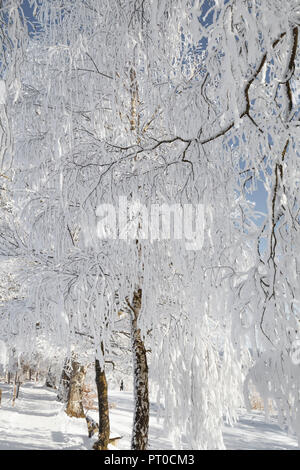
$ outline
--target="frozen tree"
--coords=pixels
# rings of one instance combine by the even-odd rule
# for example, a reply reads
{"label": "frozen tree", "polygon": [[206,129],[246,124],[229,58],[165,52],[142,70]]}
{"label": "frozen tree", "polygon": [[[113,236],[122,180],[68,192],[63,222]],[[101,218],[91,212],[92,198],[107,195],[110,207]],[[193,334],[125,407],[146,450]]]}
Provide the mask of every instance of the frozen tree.
{"label": "frozen tree", "polygon": [[[180,0],[170,1],[50,1],[32,2],[42,31],[21,51],[23,63],[18,63],[18,89],[6,87],[15,144],[14,172],[12,185],[14,222],[23,220],[21,229],[6,229],[18,237],[18,256],[22,263],[25,297],[30,309],[26,321],[47,331],[55,345],[68,338],[68,348],[79,354],[84,350],[83,332],[93,340],[92,352],[96,357],[96,374],[103,379],[102,393],[106,394],[105,361],[111,350],[120,303],[126,304],[131,321],[136,396],[132,448],[147,448],[149,411],[147,343],[151,346],[151,378],[156,384],[158,396],[176,446],[181,447],[186,437],[191,448],[223,448],[222,420],[234,421],[240,402],[247,347],[251,349],[253,364],[245,382],[253,381],[265,400],[275,398],[280,419],[299,435],[299,372],[290,355],[298,333],[299,317],[297,277],[299,208],[297,173],[298,164],[299,76],[298,30],[300,15],[298,2],[243,0],[205,2]],[[200,250],[195,244],[198,240],[191,226],[186,238],[178,234],[179,219],[174,221],[174,236],[161,240],[146,235],[143,210],[164,204],[183,217],[183,208],[203,206],[205,234]],[[121,198],[144,205],[124,217],[125,231],[113,224],[115,215],[111,207],[117,207]],[[268,216],[262,217],[250,200],[258,185],[263,185],[268,196]],[[100,448],[108,446],[109,426],[106,419]],[[97,231],[99,216],[111,222]]]}

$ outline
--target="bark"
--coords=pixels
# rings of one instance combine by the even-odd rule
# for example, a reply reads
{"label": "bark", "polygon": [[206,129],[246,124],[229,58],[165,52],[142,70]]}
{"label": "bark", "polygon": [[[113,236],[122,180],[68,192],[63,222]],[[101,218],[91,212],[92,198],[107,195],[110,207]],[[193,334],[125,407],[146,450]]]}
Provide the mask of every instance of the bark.
{"label": "bark", "polygon": [[83,388],[85,377],[86,371],[84,366],[80,365],[76,360],[72,360],[72,369],[70,383],[68,401],[66,410],[66,414],[71,417],[81,418],[85,418],[85,415],[83,405]]}
{"label": "bark", "polygon": [[12,406],[16,405],[15,404],[15,400],[18,398],[19,394],[20,382],[18,378],[18,373],[16,372],[15,374],[13,387],[13,391]]}
{"label": "bark", "polygon": [[98,395],[99,417],[99,430],[98,439],[93,446],[94,450],[107,450],[108,445],[109,441],[110,431],[109,410],[108,399],[108,390],[106,376],[104,366],[102,368],[98,359],[96,359],[95,362],[96,382]]}
{"label": "bark", "polygon": [[12,402],[12,406],[16,405],[15,404],[16,396],[16,385],[14,382],[13,389],[13,393]]}
{"label": "bark", "polygon": [[[137,325],[142,303],[142,289],[139,288],[134,292],[132,305],[128,302],[132,311],[131,324],[131,333],[133,360],[134,378],[134,416],[131,447],[132,450],[146,450],[148,445],[149,415],[148,371],[147,359],[145,346],[141,336],[141,332]],[[140,102],[139,97],[139,88],[134,67],[131,67],[130,72],[131,113],[131,132],[136,134],[138,144],[140,141],[140,115],[138,110]],[[141,272],[144,268],[142,261],[141,250],[141,246],[138,239],[136,241],[138,258],[141,264]],[[133,160],[137,161],[137,155]],[[139,223],[139,229],[141,228]]]}
{"label": "bark", "polygon": [[48,368],[47,378],[46,376],[45,386],[49,387],[50,388],[56,389],[56,377],[52,371],[50,366],[49,370]]}
{"label": "bark", "polygon": [[133,355],[134,379],[134,419],[131,446],[131,450],[146,450],[148,445],[149,415],[149,402],[148,379],[148,368],[146,350],[144,343],[141,337],[141,332],[137,325],[141,307],[142,295],[142,290],[138,289],[134,294],[132,309],[133,313],[131,324],[132,347]]}
{"label": "bark", "polygon": [[19,394],[21,382],[19,380],[16,384],[16,399],[20,398],[19,397]]}
{"label": "bark", "polygon": [[57,399],[62,402],[67,403],[69,394],[70,383],[71,371],[71,359],[67,358],[66,358],[64,362],[63,368],[62,371],[58,390]]}

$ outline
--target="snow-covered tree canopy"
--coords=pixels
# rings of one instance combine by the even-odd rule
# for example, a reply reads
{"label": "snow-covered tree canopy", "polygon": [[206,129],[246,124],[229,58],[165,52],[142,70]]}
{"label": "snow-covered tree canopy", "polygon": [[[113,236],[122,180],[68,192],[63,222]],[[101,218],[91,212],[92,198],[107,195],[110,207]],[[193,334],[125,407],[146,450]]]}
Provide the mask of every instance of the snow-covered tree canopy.
{"label": "snow-covered tree canopy", "polygon": [[[26,316],[4,301],[0,321],[19,338],[23,349],[44,334],[55,349],[64,346],[89,358],[94,354],[103,363],[120,336],[119,317],[134,315],[131,300],[139,289],[143,297],[137,324],[151,353],[150,378],[165,411],[166,424],[179,448],[186,439],[192,448],[223,448],[222,427],[224,417],[230,422],[236,418],[243,391],[252,380],[265,402],[273,398],[280,421],[300,437],[300,368],[293,355],[299,332],[299,139],[300,59],[298,43],[300,16],[300,3],[295,0],[108,0],[28,0],[31,18],[20,0],[3,1],[0,6],[2,39],[0,97],[1,143],[1,254],[14,257],[13,274],[18,282]],[[169,215],[174,236],[156,237],[145,223],[146,216],[161,207]],[[263,197],[267,211],[261,214],[254,201]],[[23,327],[8,328],[21,314]],[[131,205],[131,212],[121,212],[121,203]]]}

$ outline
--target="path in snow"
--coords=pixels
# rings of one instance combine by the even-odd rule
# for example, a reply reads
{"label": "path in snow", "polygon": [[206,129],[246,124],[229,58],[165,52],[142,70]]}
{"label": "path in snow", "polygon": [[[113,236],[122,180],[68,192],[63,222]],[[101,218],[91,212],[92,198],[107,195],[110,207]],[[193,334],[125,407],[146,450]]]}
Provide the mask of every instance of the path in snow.
{"label": "path in snow", "polygon": [[62,404],[56,401],[56,394],[46,388],[28,383],[21,386],[20,390],[19,399],[17,399],[13,408],[11,402],[12,386],[0,384],[0,388],[5,391],[2,395],[2,405],[0,411],[0,449],[20,450],[39,449],[43,450],[56,449],[86,449],[89,440],[86,434],[86,425],[83,419],[73,420],[64,413]]}
{"label": "path in snow", "polygon": [[[87,427],[84,419],[69,418],[64,412],[62,404],[56,401],[56,394],[52,390],[30,383],[21,386],[19,398],[13,408],[11,404],[12,387],[5,384],[0,384],[0,388],[3,390],[2,403],[0,410],[0,450],[27,450],[34,449],[49,450],[53,449],[78,450],[91,449],[92,442],[87,436]],[[288,436],[275,424],[266,424],[261,414],[257,413],[245,414],[234,428],[224,426],[224,438],[227,449],[293,449],[297,448],[296,440]],[[118,434],[123,436],[118,445],[118,449],[129,449],[132,420],[133,399],[131,392],[110,391],[110,402],[112,406],[110,413],[112,434]],[[161,422],[157,422],[155,406],[152,406],[150,422],[150,449],[171,449],[172,445],[164,433]],[[97,412],[88,413],[97,419]]]}

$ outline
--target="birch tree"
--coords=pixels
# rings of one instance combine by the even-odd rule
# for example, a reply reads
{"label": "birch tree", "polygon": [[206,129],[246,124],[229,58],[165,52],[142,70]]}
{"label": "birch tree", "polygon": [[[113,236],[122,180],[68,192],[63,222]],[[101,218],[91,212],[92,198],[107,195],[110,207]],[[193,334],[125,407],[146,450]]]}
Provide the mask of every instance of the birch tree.
{"label": "birch tree", "polygon": [[[31,317],[34,325],[44,314],[45,327],[53,332],[54,342],[61,324],[71,345],[76,342],[76,331],[84,329],[94,340],[98,372],[103,373],[118,309],[116,297],[126,302],[132,316],[133,348],[141,359],[137,376],[143,368],[143,383],[137,396],[132,448],[147,447],[148,384],[146,342],[151,344],[150,378],[157,383],[157,399],[164,405],[166,424],[177,447],[181,447],[186,436],[191,448],[223,448],[222,428],[224,415],[231,424],[237,417],[248,348],[252,350],[254,366],[249,371],[245,385],[252,379],[265,399],[274,398],[280,421],[299,435],[299,371],[291,356],[299,324],[297,275],[299,210],[297,172],[298,165],[299,71],[298,31],[300,15],[298,2],[233,0],[229,2],[167,1],[78,2],[45,0],[35,5],[42,32],[22,54],[27,66],[22,69],[22,85],[16,98],[12,90],[8,99],[13,118],[15,142],[15,170],[13,182],[16,218],[23,219],[19,257],[27,260],[24,275],[27,279],[44,279],[32,293],[28,287],[26,293],[33,307]],[[125,217],[125,232],[116,227],[113,209],[119,202],[121,196],[130,202],[138,201],[150,213],[153,205],[175,205],[178,214],[188,204],[195,209],[200,203],[205,209],[204,219],[205,233],[201,250],[192,248],[196,231],[191,230],[186,238],[157,240],[145,236],[141,209]],[[259,184],[263,185],[268,197],[268,213],[264,218],[250,201]],[[110,213],[110,223],[101,237],[97,229],[99,204]]]}

